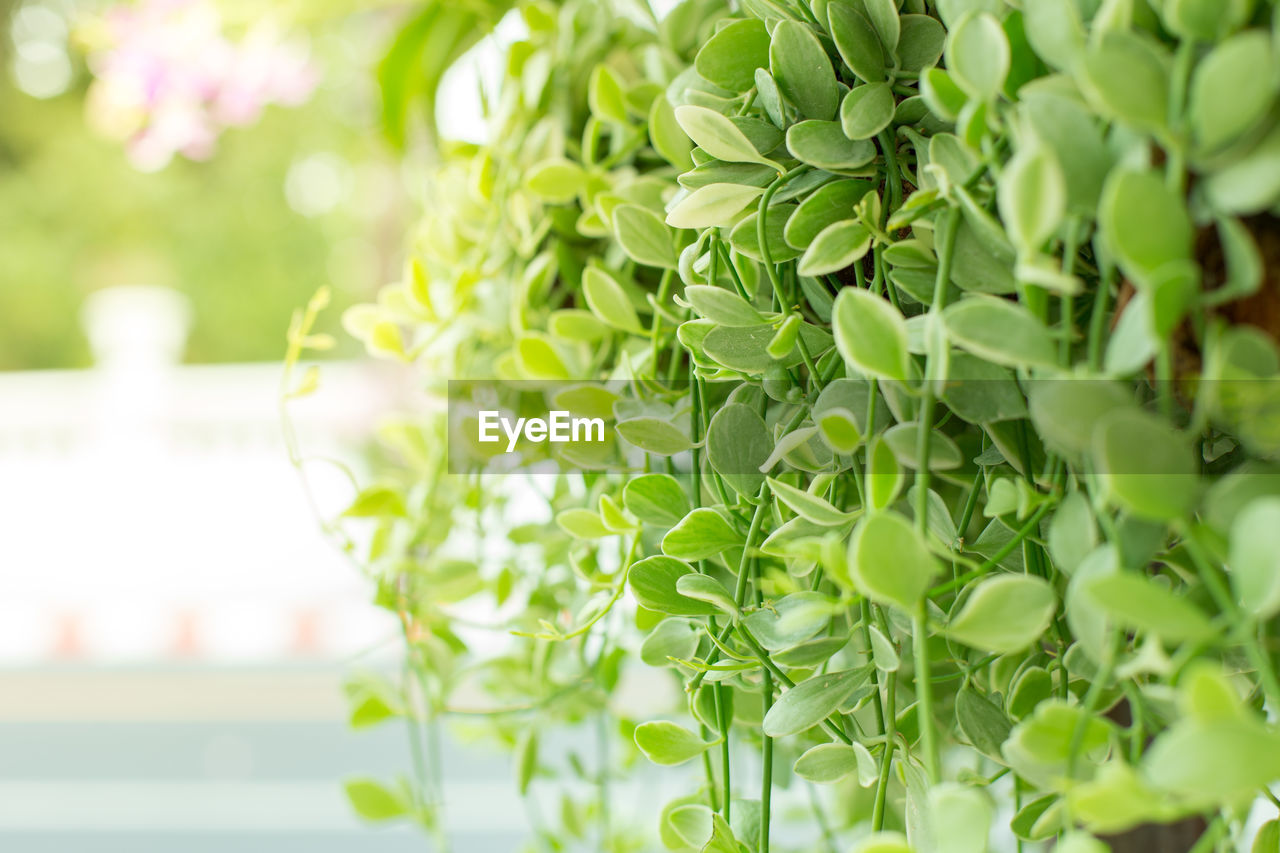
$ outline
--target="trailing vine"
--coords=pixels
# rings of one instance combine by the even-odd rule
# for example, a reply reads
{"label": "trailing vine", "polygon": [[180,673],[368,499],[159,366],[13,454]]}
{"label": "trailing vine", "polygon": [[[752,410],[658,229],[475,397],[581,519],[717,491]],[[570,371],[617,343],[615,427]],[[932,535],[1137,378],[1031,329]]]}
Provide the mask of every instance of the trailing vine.
{"label": "trailing vine", "polygon": [[[1280,610],[1280,494],[1271,404],[1276,370],[1277,113],[1274,3],[1206,0],[876,0],[684,2],[661,21],[625,3],[522,4],[528,36],[509,48],[489,144],[448,148],[432,181],[406,279],[346,318],[373,353],[416,362],[448,399],[449,416],[409,419],[386,432],[397,461],[346,513],[372,522],[372,545],[361,553],[385,606],[402,616],[409,651],[405,683],[360,682],[353,690],[358,725],[404,716],[412,727],[458,716],[457,696],[482,695],[484,731],[515,750],[518,788],[537,802],[540,776],[578,775],[594,793],[557,788],[559,821],[540,815],[533,849],[647,849],[746,850],[979,851],[999,847],[998,823],[1024,844],[1054,839],[1060,851],[1276,849],[1273,784],[1280,776],[1273,619]],[[494,451],[475,440],[475,405],[504,393],[524,412],[561,408],[608,421],[604,443],[521,446],[520,464],[553,463],[554,477],[493,476]],[[609,787],[641,754],[660,766],[691,764],[686,790],[643,827],[618,821]],[[397,788],[363,780],[351,793],[369,818],[409,815],[438,828],[440,814],[423,773]],[[685,701],[645,710],[615,700],[639,664],[660,669]],[[538,749],[539,728],[597,724],[600,747],[559,763]],[[472,639],[457,604],[475,599],[496,607],[497,646]],[[1246,818],[1254,806],[1272,819],[1258,833]]]}

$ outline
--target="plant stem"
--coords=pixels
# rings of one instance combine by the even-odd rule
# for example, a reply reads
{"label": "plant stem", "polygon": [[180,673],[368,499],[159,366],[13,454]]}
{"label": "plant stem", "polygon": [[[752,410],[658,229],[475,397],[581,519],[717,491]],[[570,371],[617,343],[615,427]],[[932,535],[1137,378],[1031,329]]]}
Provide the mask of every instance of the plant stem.
{"label": "plant stem", "polygon": [[[761,817],[758,848],[760,853],[769,853],[773,756],[773,739],[767,735],[762,735],[763,740],[761,806]],[[763,713],[767,715],[772,705],[773,680],[767,668],[763,674],[762,700],[763,706]]]}
{"label": "plant stem", "polygon": [[1280,684],[1270,660],[1259,642],[1253,617],[1242,612],[1227,586],[1209,560],[1192,529],[1185,529],[1184,540],[1187,550],[1196,566],[1198,574],[1221,611],[1228,616],[1232,624],[1244,624],[1249,626],[1242,643],[1247,656],[1257,672],[1264,694],[1273,708],[1280,707]]}
{"label": "plant stem", "polygon": [[1022,527],[1015,533],[1014,537],[975,569],[950,581],[931,588],[929,592],[930,598],[960,587],[993,569],[1018,546],[1037,528],[1040,521],[1053,505],[1047,503],[1041,505]]}
{"label": "plant stem", "polygon": [[883,829],[888,785],[892,759],[896,744],[896,697],[897,677],[895,672],[887,673],[886,699],[884,712],[885,726],[885,742],[878,779],[872,818],[872,830],[877,833]]}
{"label": "plant stem", "polygon": [[731,793],[729,723],[727,701],[723,694],[723,684],[716,682],[712,685],[718,729],[720,734],[722,785],[721,813],[726,821],[730,821]]}
{"label": "plant stem", "polygon": [[915,680],[918,705],[917,710],[926,772],[931,784],[937,785],[941,780],[939,750],[936,726],[933,715],[933,691],[930,675],[930,664],[928,651],[927,616],[927,600],[921,599],[913,619],[913,641]]}
{"label": "plant stem", "polygon": [[[916,516],[917,529],[923,537],[927,532],[927,521],[930,443],[935,402],[934,380],[932,376],[933,360],[931,352],[926,358],[924,385],[917,435]],[[959,209],[951,209],[945,216],[939,239],[938,255],[939,264],[935,279],[933,302],[929,313],[940,315],[944,307],[946,288],[949,281],[955,238],[959,224]]]}
{"label": "plant stem", "polygon": [[765,191],[760,200],[757,211],[756,230],[760,255],[774,293],[775,309],[786,305],[786,299],[778,271],[773,262],[771,252],[767,239],[767,211],[776,192],[792,179],[812,169],[809,165],[801,165],[779,176]]}

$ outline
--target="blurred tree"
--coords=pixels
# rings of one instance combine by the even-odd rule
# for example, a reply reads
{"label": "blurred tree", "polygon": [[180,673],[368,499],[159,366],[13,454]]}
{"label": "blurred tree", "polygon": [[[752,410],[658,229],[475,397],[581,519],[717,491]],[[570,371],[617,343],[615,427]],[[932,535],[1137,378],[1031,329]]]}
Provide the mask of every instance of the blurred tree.
{"label": "blurred tree", "polygon": [[73,70],[61,92],[43,91],[22,70],[24,40],[57,39],[56,19],[70,32],[79,4],[0,0],[0,63],[0,200],[0,369],[76,367],[90,362],[79,324],[79,307],[86,292],[113,284],[148,283],[173,286],[191,297],[195,314],[186,358],[191,363],[279,359],[289,315],[320,285],[330,284],[340,306],[359,300],[397,272],[402,223],[396,173],[373,132],[379,107],[369,72],[353,73],[353,67],[373,62],[385,36],[380,15],[345,17],[314,27],[314,49],[324,77],[310,103],[295,109],[268,108],[257,125],[225,132],[211,161],[196,164],[178,158],[154,175],[135,171],[118,143],[97,137],[85,124],[84,103],[89,74],[62,37]]}

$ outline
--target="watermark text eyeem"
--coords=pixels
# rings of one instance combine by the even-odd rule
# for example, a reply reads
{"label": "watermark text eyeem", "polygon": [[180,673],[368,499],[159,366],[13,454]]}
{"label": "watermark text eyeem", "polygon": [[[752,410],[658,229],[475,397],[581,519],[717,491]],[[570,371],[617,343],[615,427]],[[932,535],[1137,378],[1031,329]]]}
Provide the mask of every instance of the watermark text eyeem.
{"label": "watermark text eyeem", "polygon": [[496,410],[481,410],[478,414],[478,441],[484,443],[499,442],[504,434],[507,439],[507,453],[513,452],[521,437],[532,443],[604,442],[605,438],[605,421],[600,418],[572,417],[569,411],[555,410],[548,412],[548,418],[516,418],[514,422]]}

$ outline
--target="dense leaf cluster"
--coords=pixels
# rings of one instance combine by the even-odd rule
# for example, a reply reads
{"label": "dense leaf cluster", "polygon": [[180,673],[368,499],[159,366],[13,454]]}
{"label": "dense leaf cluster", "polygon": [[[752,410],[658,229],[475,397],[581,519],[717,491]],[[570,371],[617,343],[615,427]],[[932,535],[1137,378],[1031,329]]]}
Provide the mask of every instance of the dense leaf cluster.
{"label": "dense leaf cluster", "polygon": [[[384,605],[401,615],[410,652],[406,685],[361,682],[353,688],[357,724],[403,715],[413,724],[461,715],[515,748],[522,791],[541,775],[578,776],[593,789],[560,788],[559,817],[539,831],[538,849],[651,849],[654,829],[669,850],[767,851],[822,834],[827,849],[980,851],[1009,833],[1065,851],[1246,848],[1245,818],[1280,775],[1280,736],[1268,715],[1280,698],[1270,642],[1280,602],[1280,472],[1272,465],[1277,283],[1267,265],[1279,238],[1274,3],[1245,0],[794,0],[688,1],[657,22],[630,5],[572,1],[520,6],[530,34],[510,47],[490,144],[445,152],[405,280],[347,318],[372,351],[420,363],[423,376],[538,380],[550,405],[609,418],[606,446],[549,450],[576,471],[522,488],[509,479],[447,473],[444,418],[416,419],[390,430],[398,465],[348,511],[376,522],[366,559]],[[657,765],[691,764],[686,791],[643,828],[609,822],[609,783],[633,765],[637,750]],[[356,804],[372,818],[407,812],[438,828],[428,771],[398,790],[366,785]],[[539,753],[537,730],[595,720],[601,731],[595,766]],[[623,698],[639,667],[663,669],[688,702],[647,709]],[[475,598],[496,603],[519,639],[479,642],[456,604]],[[796,807],[810,783],[835,789],[812,799],[811,833],[781,830],[774,800]],[[532,494],[555,515],[524,525]],[[1142,825],[1168,824],[1159,847]],[[611,473],[639,455],[642,473]],[[1257,840],[1274,850],[1275,822]]]}

